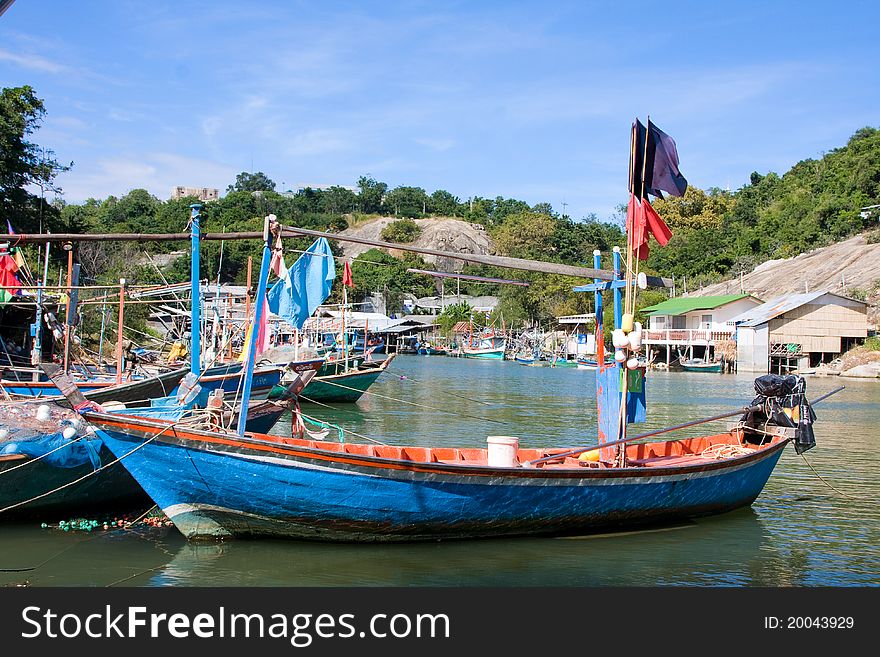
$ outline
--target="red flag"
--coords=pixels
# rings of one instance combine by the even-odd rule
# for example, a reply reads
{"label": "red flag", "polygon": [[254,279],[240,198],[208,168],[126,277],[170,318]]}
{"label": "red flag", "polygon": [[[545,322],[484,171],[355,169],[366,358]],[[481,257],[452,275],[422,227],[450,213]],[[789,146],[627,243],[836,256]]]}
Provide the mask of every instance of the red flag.
{"label": "red flag", "polygon": [[665,246],[673,234],[669,228],[646,199],[642,199],[641,203],[631,194],[627,211],[626,226],[629,242],[635,256],[641,260],[647,260],[649,256],[649,235],[653,235],[661,246]]}
{"label": "red flag", "polygon": [[669,241],[672,236],[672,232],[662,219],[656,212],[647,199],[643,199],[642,204],[642,208],[648,230],[654,237],[661,246],[665,246]]}
{"label": "red flag", "polygon": [[348,287],[352,287],[354,286],[352,274],[349,262],[347,260],[344,265],[344,270],[342,280],[343,285]]}

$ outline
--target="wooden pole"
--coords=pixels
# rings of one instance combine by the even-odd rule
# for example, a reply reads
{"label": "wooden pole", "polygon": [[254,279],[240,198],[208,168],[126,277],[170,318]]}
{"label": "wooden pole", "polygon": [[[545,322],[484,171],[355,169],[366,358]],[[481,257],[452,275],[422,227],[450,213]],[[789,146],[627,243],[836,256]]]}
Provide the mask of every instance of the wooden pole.
{"label": "wooden pole", "polygon": [[[525,271],[534,271],[583,278],[597,278],[604,281],[614,280],[611,272],[576,266],[508,257],[454,252],[422,248],[409,244],[401,244],[372,240],[345,235],[316,231],[302,228],[286,226],[282,230],[282,236],[294,236],[323,237],[327,239],[361,244],[381,248],[400,250],[453,259],[470,263],[483,264]],[[113,233],[109,234],[24,234],[16,236],[16,243],[30,243],[49,240],[54,241],[181,241],[191,237],[188,233],[159,234],[155,233]],[[258,232],[241,232],[237,233],[207,233],[201,236],[202,241],[227,240],[258,239],[263,235]],[[656,277],[648,277],[649,284],[661,287],[671,287],[671,279]]]}
{"label": "wooden pole", "polygon": [[66,288],[67,300],[65,307],[65,320],[64,343],[63,364],[64,372],[67,373],[69,368],[69,356],[72,327],[70,323],[70,317],[72,286],[73,254],[73,249],[72,245],[65,245],[68,254],[67,263],[67,284]]}
{"label": "wooden pole", "polygon": [[252,333],[252,338],[247,345],[247,355],[243,383],[242,397],[237,430],[239,436],[243,436],[245,432],[248,411],[253,380],[253,374],[256,360],[257,340],[262,317],[267,305],[265,301],[267,289],[267,284],[271,254],[269,245],[270,233],[270,222],[275,220],[274,215],[269,215],[264,218],[263,247],[262,257],[255,302],[255,318]]}
{"label": "wooden pole", "polygon": [[250,295],[252,287],[252,274],[253,260],[252,256],[248,256],[247,261],[246,289],[245,302],[245,313],[246,321],[249,321],[250,315]]}
{"label": "wooden pole", "polygon": [[343,307],[342,312],[341,335],[343,343],[344,372],[348,372],[349,367],[348,358],[348,343],[346,331],[346,317],[348,304],[347,297],[347,287],[343,285]]}
{"label": "wooden pole", "polygon": [[[31,363],[38,367],[42,360],[42,338],[43,316],[43,289],[48,283],[48,271],[49,263],[50,243],[46,241],[42,282],[42,286],[37,291],[36,326]],[[36,382],[40,380],[40,373],[36,371],[33,375],[33,381]]]}
{"label": "wooden pole", "polygon": [[196,377],[201,376],[201,300],[200,277],[200,214],[201,204],[195,203],[190,206],[191,210],[190,228],[191,252],[191,314],[190,371]]}
{"label": "wooden pole", "polygon": [[124,305],[125,299],[125,287],[126,281],[124,278],[120,280],[120,288],[118,314],[117,341],[116,356],[117,365],[116,382],[118,384],[122,383],[122,378],[124,365],[123,350]]}

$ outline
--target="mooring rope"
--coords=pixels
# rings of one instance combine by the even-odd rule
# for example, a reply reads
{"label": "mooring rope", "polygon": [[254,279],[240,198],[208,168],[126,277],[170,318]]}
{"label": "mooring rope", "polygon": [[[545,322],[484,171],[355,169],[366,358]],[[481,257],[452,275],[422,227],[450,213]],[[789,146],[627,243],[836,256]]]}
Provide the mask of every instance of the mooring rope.
{"label": "mooring rope", "polygon": [[[344,433],[349,433],[360,438],[362,438],[371,442],[385,446],[390,446],[389,444],[384,442],[356,432],[352,430],[343,428],[336,425],[329,425],[335,427]],[[305,414],[299,411],[299,414],[308,419],[318,423],[329,424],[318,419]]]}
{"label": "mooring rope", "polygon": [[840,495],[848,499],[853,500],[858,499],[843,492],[836,488],[823,478],[813,466],[806,458],[802,452],[801,456],[804,461],[820,481]]}
{"label": "mooring rope", "polygon": [[392,397],[369,391],[362,391],[358,389],[338,383],[325,380],[320,380],[321,383],[337,386],[345,389],[409,405],[421,408],[455,415],[508,426],[513,426],[508,422],[469,414],[458,411],[452,411]]}
{"label": "mooring rope", "polygon": [[[493,406],[494,404],[464,395],[459,395],[447,390],[442,390],[440,393],[468,401],[488,406]],[[387,371],[401,375],[415,383],[424,385],[424,381],[413,378],[403,370],[389,367]]]}

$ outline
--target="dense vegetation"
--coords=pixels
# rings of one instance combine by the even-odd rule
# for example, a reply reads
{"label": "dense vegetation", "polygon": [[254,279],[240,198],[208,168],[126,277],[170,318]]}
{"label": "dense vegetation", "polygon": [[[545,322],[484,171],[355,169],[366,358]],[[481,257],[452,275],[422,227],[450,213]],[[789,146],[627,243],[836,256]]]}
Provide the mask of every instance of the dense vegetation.
{"label": "dense vegetation", "polygon": [[[653,204],[675,233],[667,248],[652,248],[647,271],[687,278],[690,286],[749,271],[766,259],[788,257],[853,235],[877,223],[877,213],[862,215],[862,207],[880,203],[880,130],[868,127],[858,130],[845,146],[799,163],[783,175],[753,173],[749,183],[735,191],[689,189],[683,197],[658,200]],[[361,176],[354,187],[337,186],[280,193],[265,173],[240,173],[219,201],[204,204],[202,229],[210,232],[260,230],[264,215],[274,213],[283,223],[333,232],[378,216],[395,216],[383,236],[392,241],[411,241],[419,235],[415,219],[430,216],[456,217],[485,226],[499,254],[591,266],[594,248],[608,254],[613,246],[625,244],[620,212],[606,223],[591,215],[578,220],[555,212],[549,202],[532,205],[516,199],[474,197],[464,200],[443,189],[428,193],[420,187],[404,186],[393,188],[369,175]],[[47,112],[30,87],[3,89],[0,98],[0,208],[17,232],[185,232],[193,199],[161,200],[142,189],[73,205],[60,200],[55,176],[70,167],[57,163],[52,153],[28,141]],[[554,316],[589,311],[593,295],[571,293],[571,286],[582,281],[531,272],[514,272],[484,266],[464,268],[466,272],[528,281],[529,288],[461,282],[462,292],[499,295],[502,301],[499,311],[508,323],[545,320]],[[422,296],[437,292],[434,280],[405,271],[425,264],[415,255],[399,259],[373,249],[353,261],[355,302],[376,291],[386,294],[389,312],[399,309],[404,293]],[[133,282],[160,280],[147,255],[189,248],[186,243],[146,243],[134,245],[81,246],[77,253],[87,282],[108,283],[122,276]],[[202,279],[244,282],[247,256],[259,257],[258,242],[205,243],[202,259]],[[170,281],[189,279],[189,257],[184,253],[161,273]],[[311,240],[287,240],[288,265],[294,250],[304,248]],[[641,301],[651,303],[664,293],[647,291]],[[42,199],[49,194],[57,196],[49,205]]]}

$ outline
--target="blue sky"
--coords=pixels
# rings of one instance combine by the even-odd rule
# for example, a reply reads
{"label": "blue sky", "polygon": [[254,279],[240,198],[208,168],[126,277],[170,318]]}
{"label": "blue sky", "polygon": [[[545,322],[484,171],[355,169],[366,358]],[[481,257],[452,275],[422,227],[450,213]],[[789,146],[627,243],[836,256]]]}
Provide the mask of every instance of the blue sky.
{"label": "blue sky", "polygon": [[353,186],[364,173],[389,184],[448,190],[465,201],[470,195],[515,197],[531,203],[546,202],[578,219],[593,211],[605,220],[625,197],[631,119],[647,115],[677,141],[682,171],[693,186],[739,188],[753,170],[785,172],[793,163],[842,145],[860,126],[880,124],[880,75],[878,71],[880,2],[677,2],[668,4],[629,2],[341,2],[253,1],[169,2],[17,0],[0,19],[0,86],[31,84],[49,111],[34,140],[76,166],[58,179],[69,202],[145,188],[164,200],[174,185],[226,187],[240,170],[263,171],[285,188],[334,184]]}

